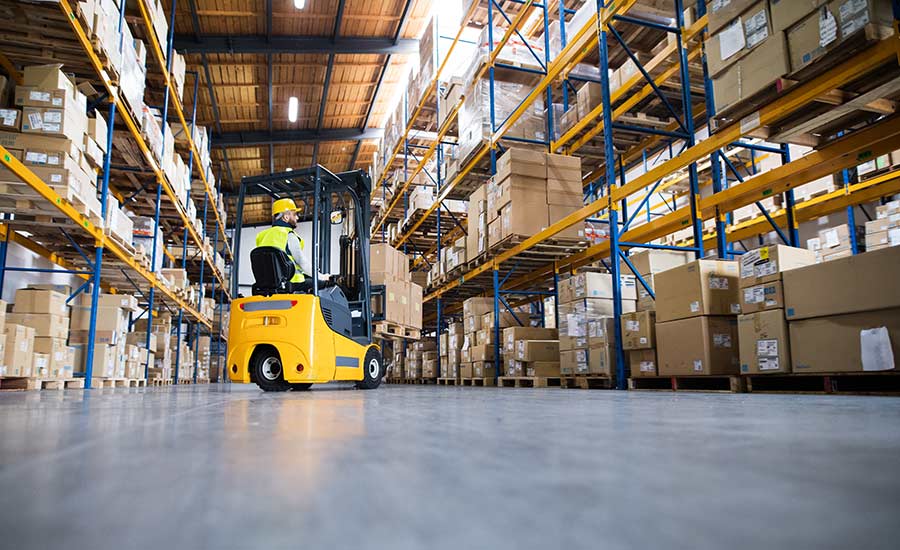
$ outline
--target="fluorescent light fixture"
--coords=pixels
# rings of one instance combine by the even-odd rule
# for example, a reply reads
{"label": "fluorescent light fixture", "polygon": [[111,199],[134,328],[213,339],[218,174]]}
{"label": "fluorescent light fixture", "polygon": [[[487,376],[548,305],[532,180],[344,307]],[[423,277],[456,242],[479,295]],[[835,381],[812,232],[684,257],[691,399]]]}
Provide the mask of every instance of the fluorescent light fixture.
{"label": "fluorescent light fixture", "polygon": [[296,122],[298,117],[299,103],[298,98],[294,96],[289,98],[288,113],[288,118],[291,123]]}
{"label": "fluorescent light fixture", "polygon": [[292,167],[287,167],[286,170],[287,172],[291,172],[293,170]]}
{"label": "fluorescent light fixture", "polygon": [[301,10],[305,8],[306,2],[305,0],[294,0],[294,7],[299,10]]}

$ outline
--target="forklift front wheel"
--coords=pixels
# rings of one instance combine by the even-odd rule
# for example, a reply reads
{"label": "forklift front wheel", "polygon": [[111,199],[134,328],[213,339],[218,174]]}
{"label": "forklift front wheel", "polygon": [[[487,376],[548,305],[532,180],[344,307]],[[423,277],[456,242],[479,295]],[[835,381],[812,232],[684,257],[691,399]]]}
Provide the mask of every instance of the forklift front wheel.
{"label": "forklift front wheel", "polygon": [[374,348],[369,348],[365,356],[363,367],[364,371],[364,379],[357,383],[357,388],[362,389],[374,389],[379,386],[384,375],[382,358],[379,352]]}
{"label": "forklift front wheel", "polygon": [[289,390],[292,387],[283,379],[283,370],[280,358],[274,348],[264,347],[260,347],[253,354],[251,361],[255,381],[260,388],[264,391],[280,392]]}

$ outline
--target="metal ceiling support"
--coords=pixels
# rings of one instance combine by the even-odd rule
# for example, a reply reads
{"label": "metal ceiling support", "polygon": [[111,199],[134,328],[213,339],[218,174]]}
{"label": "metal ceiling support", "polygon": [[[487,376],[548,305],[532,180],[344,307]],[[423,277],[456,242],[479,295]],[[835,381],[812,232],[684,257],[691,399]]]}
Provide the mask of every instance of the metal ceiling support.
{"label": "metal ceiling support", "polygon": [[358,156],[362,145],[362,141],[358,141],[354,149],[348,168],[348,170],[353,170],[357,162]]}
{"label": "metal ceiling support", "polygon": [[176,35],[175,40],[175,48],[184,54],[209,53],[248,54],[275,54],[279,53],[292,54],[314,53],[323,54],[417,54],[419,47],[418,40],[362,37],[348,37],[333,41],[326,37],[302,37],[274,36],[269,39],[265,36],[205,36],[198,40],[189,35]]}
{"label": "metal ceiling support", "polygon": [[324,119],[326,103],[329,91],[333,69],[335,56],[332,54],[329,56],[322,93],[319,109],[317,123],[317,131],[321,131]]}
{"label": "metal ceiling support", "polygon": [[[369,124],[376,100],[380,91],[387,69],[390,64],[392,56],[389,52],[383,64],[374,90],[371,99],[364,121],[361,127],[363,129],[367,128]],[[407,0],[392,39],[392,43],[397,44],[408,17],[413,0]]]}
{"label": "metal ceiling support", "polygon": [[312,165],[315,166],[318,164],[318,158],[320,141],[316,141],[314,144],[313,154]]}
{"label": "metal ceiling support", "polygon": [[212,146],[218,148],[229,147],[262,146],[272,144],[305,143],[335,141],[372,140],[383,138],[384,129],[368,128],[364,130],[356,128],[339,128],[337,129],[323,129],[320,133],[313,130],[294,130],[266,132],[231,132],[219,134],[212,137]]}

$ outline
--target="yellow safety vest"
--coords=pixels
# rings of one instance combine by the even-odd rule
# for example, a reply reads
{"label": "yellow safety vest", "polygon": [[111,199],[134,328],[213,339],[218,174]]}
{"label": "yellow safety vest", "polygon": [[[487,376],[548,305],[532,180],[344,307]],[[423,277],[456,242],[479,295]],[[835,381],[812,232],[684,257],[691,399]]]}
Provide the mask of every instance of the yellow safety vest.
{"label": "yellow safety vest", "polygon": [[[305,279],[304,274],[302,273],[298,259],[293,258],[288,247],[288,238],[292,231],[289,227],[274,226],[258,233],[256,237],[256,247],[262,247],[267,246],[284,250],[295,266],[295,273],[291,280],[294,283],[302,283]],[[298,236],[301,250],[304,248],[304,240]]]}

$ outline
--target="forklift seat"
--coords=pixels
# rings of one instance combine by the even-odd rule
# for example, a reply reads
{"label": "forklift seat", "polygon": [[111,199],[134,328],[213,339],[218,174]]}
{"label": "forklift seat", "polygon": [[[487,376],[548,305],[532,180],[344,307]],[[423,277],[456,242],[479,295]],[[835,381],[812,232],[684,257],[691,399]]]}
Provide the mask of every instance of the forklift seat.
{"label": "forklift seat", "polygon": [[294,292],[291,280],[295,272],[295,267],[284,250],[273,247],[257,247],[251,251],[250,256],[251,267],[255,281],[252,287],[252,295],[269,296],[275,294],[285,294]]}

